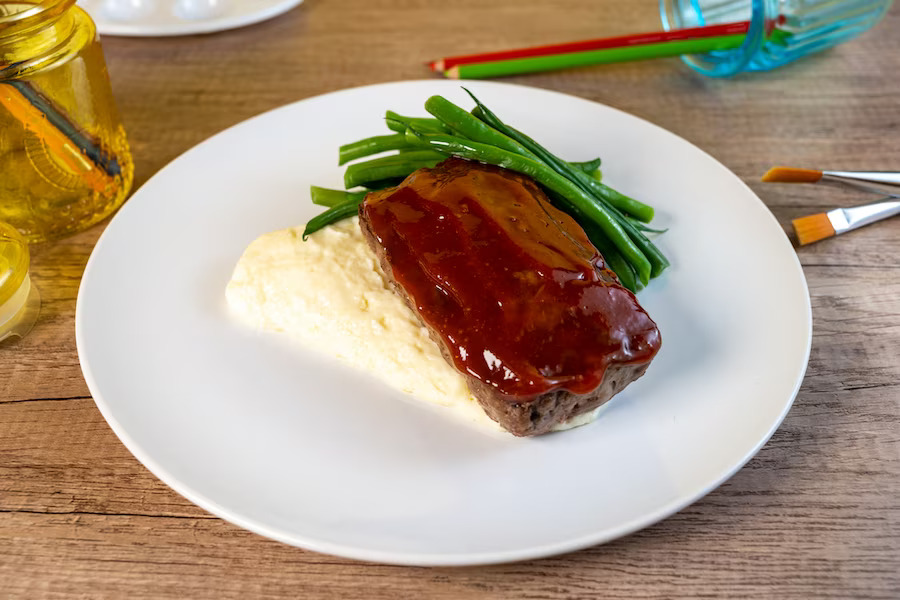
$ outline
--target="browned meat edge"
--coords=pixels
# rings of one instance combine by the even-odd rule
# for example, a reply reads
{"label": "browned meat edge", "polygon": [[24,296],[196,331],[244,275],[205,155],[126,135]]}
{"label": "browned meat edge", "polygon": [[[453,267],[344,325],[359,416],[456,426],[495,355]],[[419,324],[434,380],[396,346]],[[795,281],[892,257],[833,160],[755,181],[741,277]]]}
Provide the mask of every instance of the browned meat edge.
{"label": "browned meat edge", "polygon": [[[581,414],[591,411],[605,403],[629,384],[644,374],[650,363],[635,365],[612,364],[608,368],[600,385],[589,394],[577,394],[564,390],[555,390],[521,403],[512,403],[492,386],[464,373],[470,391],[480,404],[488,416],[515,436],[530,436],[550,432],[553,427]],[[380,265],[393,289],[418,316],[413,303],[403,288],[394,279],[391,266],[385,255],[385,250],[378,242],[360,204],[360,228],[369,246],[377,256]],[[453,367],[452,355],[440,335],[424,322],[430,336],[438,345],[445,359]]]}

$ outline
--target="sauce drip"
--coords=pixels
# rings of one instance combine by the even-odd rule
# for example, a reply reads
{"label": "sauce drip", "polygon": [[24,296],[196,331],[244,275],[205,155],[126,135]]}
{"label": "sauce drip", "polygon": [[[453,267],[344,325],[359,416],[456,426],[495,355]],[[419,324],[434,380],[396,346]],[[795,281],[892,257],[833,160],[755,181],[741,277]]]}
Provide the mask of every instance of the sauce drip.
{"label": "sauce drip", "polygon": [[610,363],[641,364],[651,360],[661,344],[658,329],[631,292],[620,285],[577,222],[554,207],[531,179],[508,170],[452,158],[434,168],[418,170],[397,187],[368,195],[362,209],[399,285],[407,292],[422,320],[441,336],[457,369],[490,385],[514,402],[522,402],[558,388],[582,395],[599,386]]}

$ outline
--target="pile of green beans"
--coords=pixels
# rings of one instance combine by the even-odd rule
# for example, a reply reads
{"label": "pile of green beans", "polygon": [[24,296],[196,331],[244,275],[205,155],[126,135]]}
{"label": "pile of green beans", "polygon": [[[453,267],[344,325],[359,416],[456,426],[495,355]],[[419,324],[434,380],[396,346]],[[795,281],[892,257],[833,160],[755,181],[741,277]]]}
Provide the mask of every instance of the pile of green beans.
{"label": "pile of green beans", "polygon": [[[571,215],[581,226],[623,284],[633,291],[638,291],[670,265],[668,260],[645,233],[663,233],[647,225],[655,215],[652,207],[616,191],[603,183],[599,158],[583,162],[567,162],[554,155],[534,140],[501,120],[472,94],[466,89],[476,104],[471,113],[440,96],[433,96],[425,102],[425,109],[432,117],[410,117],[387,111],[385,118],[388,128],[395,133],[367,138],[339,147],[339,165],[387,152],[392,153],[350,164],[345,171],[344,183],[347,190],[359,187],[374,190],[390,187],[421,167],[432,167],[450,155],[498,166],[529,176],[545,189],[554,205]],[[304,237],[329,224],[355,214],[367,191],[331,190],[314,186],[311,190],[312,202],[329,208],[307,224]]]}

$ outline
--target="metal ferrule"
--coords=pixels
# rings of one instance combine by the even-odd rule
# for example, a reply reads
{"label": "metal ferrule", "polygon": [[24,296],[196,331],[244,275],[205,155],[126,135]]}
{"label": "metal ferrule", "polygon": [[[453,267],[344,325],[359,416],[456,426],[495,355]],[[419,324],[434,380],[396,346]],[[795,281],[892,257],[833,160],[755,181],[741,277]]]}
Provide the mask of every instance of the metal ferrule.
{"label": "metal ferrule", "polygon": [[879,201],[864,205],[848,208],[841,208],[828,211],[826,215],[837,233],[843,233],[900,213],[900,199],[894,198],[887,198]]}
{"label": "metal ferrule", "polygon": [[861,172],[839,171],[824,171],[820,182],[827,183],[832,183],[878,193],[886,194],[891,196],[900,197],[900,172]]}

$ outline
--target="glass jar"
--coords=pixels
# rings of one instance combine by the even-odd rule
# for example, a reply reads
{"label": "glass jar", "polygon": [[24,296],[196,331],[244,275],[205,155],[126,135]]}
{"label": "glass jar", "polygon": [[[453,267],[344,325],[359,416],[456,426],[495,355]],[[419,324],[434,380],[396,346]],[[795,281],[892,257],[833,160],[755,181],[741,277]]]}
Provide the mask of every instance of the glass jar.
{"label": "glass jar", "polygon": [[18,231],[10,225],[0,222],[0,343],[25,336],[31,328],[38,316],[40,305],[40,298],[37,288],[32,285],[30,275],[30,257],[27,243]]}
{"label": "glass jar", "polygon": [[94,24],[88,15],[71,0],[0,0],[0,220],[15,226],[30,242],[55,239],[83,230],[107,217],[125,200],[133,181],[133,163],[123,127],[114,104],[102,51]]}
{"label": "glass jar", "polygon": [[814,52],[831,47],[862,33],[876,24],[892,4],[892,0],[660,0],[661,20],[666,30],[750,20],[749,30],[743,44],[738,48],[682,57],[685,62],[699,72],[713,76],[728,76],[744,71],[768,70]]}

